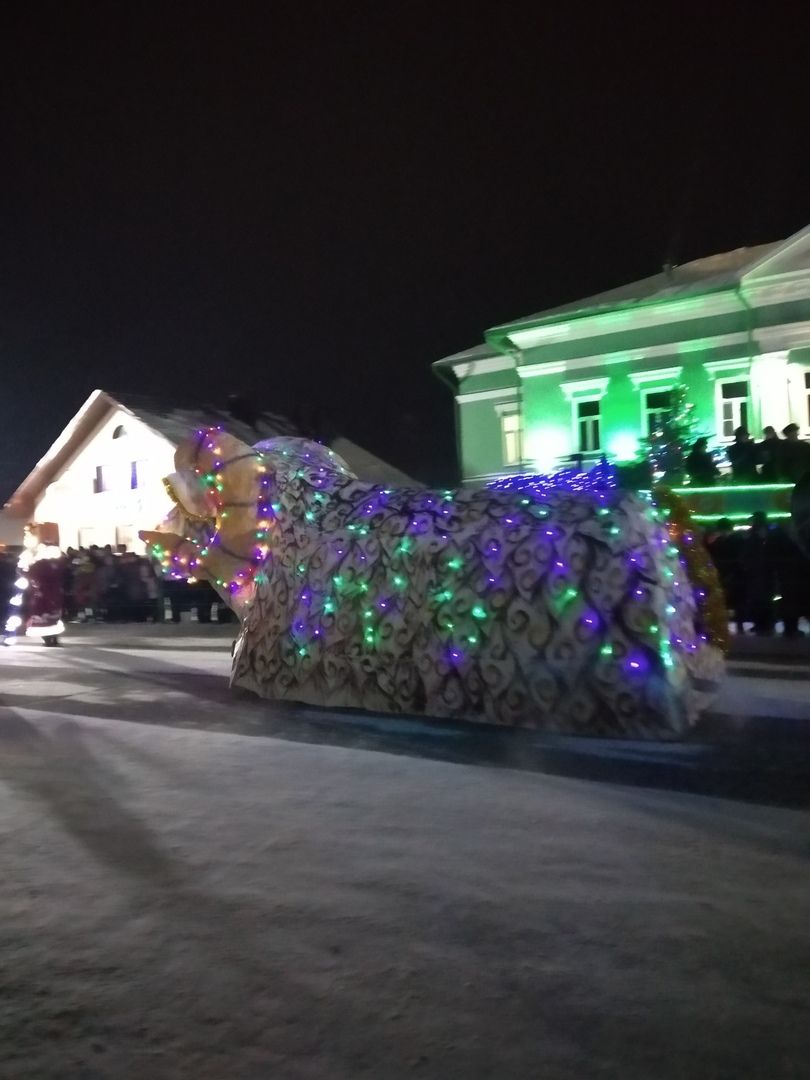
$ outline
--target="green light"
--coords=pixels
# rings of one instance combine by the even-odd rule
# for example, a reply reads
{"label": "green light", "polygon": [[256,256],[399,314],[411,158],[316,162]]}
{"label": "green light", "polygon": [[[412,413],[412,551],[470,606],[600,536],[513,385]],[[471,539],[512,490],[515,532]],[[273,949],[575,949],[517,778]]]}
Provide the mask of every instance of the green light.
{"label": "green light", "polygon": [[712,486],[695,486],[673,487],[672,492],[684,496],[691,494],[710,494],[744,492],[761,491],[789,491],[795,486],[789,483],[762,483],[757,484],[722,485]]}
{"label": "green light", "polygon": [[625,462],[634,460],[638,455],[638,436],[630,431],[618,432],[608,443],[607,450],[608,454],[614,459],[619,462]]}
{"label": "green light", "polygon": [[600,655],[605,656],[613,656],[613,647],[610,643],[606,643],[601,647],[600,651]]}
{"label": "green light", "polygon": [[305,564],[301,563],[297,565],[297,571],[302,574],[306,572],[306,568]]}
{"label": "green light", "polygon": [[[752,515],[749,513],[716,513],[714,514],[692,514],[692,520],[699,522],[715,522],[721,518],[726,518],[732,521],[750,521]],[[784,519],[789,519],[792,515],[787,511],[772,512],[768,511],[767,516],[769,520]]]}
{"label": "green light", "polygon": [[307,510],[304,515],[306,520],[310,522],[314,521],[315,515],[313,511]]}
{"label": "green light", "polygon": [[460,570],[463,566],[463,560],[459,557],[455,557],[448,562],[448,568],[455,571]]}
{"label": "green light", "polygon": [[302,657],[306,656],[308,651],[306,647],[303,646],[298,649],[298,655]]}
{"label": "green light", "polygon": [[323,612],[326,614],[331,614],[334,612],[335,608],[334,602],[330,598],[324,599],[323,608]]}
{"label": "green light", "polygon": [[474,635],[469,635],[467,638],[468,643],[472,645],[476,645],[478,642],[478,638]]}
{"label": "green light", "polygon": [[471,613],[472,617],[479,620],[483,620],[487,618],[487,613],[485,610],[480,604],[477,604],[472,608]]}
{"label": "green light", "polygon": [[570,447],[571,437],[568,429],[560,428],[547,425],[542,425],[529,431],[526,436],[525,447],[525,458],[532,463],[537,472],[542,473],[551,472],[556,468],[558,460],[570,453]]}
{"label": "green light", "polygon": [[333,577],[333,583],[338,591],[342,589],[344,585],[344,578],[339,575]]}
{"label": "green light", "polygon": [[392,580],[395,587],[400,588],[404,587],[406,583],[404,578],[399,575],[394,575]]}

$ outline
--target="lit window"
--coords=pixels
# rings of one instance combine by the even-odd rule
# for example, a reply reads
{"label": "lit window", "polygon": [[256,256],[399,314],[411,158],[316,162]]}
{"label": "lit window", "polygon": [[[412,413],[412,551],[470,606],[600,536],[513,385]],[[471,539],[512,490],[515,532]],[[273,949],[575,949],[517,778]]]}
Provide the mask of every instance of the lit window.
{"label": "lit window", "polygon": [[139,487],[139,479],[140,463],[132,460],[130,470],[130,487],[133,491]]}
{"label": "lit window", "polygon": [[734,380],[719,383],[720,388],[719,409],[720,414],[718,418],[721,437],[726,438],[732,438],[737,427],[748,427],[748,380]]}
{"label": "lit window", "polygon": [[672,390],[651,390],[645,392],[644,402],[645,424],[645,431],[647,435],[651,435],[660,430],[670,415],[672,404]]}
{"label": "lit window", "polygon": [[600,434],[600,400],[578,401],[575,406],[576,410],[577,433],[578,453],[592,453],[601,449]]}
{"label": "lit window", "polygon": [[522,430],[521,417],[518,411],[501,414],[501,420],[503,459],[504,465],[509,466],[520,464],[522,460]]}
{"label": "lit window", "polygon": [[95,475],[93,483],[93,489],[94,493],[100,493],[110,490],[110,471],[108,467],[102,466],[96,466]]}

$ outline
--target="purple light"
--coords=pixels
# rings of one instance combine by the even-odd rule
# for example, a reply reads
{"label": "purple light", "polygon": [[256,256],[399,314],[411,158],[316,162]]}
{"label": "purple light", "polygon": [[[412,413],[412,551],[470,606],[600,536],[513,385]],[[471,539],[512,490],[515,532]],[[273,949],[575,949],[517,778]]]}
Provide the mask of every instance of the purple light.
{"label": "purple light", "polygon": [[507,493],[519,492],[537,498],[553,493],[574,494],[585,493],[595,495],[600,499],[604,499],[604,493],[617,488],[617,477],[616,470],[606,462],[600,462],[588,472],[581,472],[574,469],[566,469],[550,475],[528,474],[507,477],[494,481],[488,485],[491,489]]}
{"label": "purple light", "polygon": [[634,675],[641,675],[647,673],[649,669],[649,664],[645,656],[639,653],[629,654],[624,663],[625,670]]}

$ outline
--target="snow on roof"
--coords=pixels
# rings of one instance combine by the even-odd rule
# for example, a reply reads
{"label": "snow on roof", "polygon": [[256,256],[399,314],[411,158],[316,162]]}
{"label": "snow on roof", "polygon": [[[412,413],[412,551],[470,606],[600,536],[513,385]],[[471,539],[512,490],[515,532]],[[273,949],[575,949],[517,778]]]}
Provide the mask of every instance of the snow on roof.
{"label": "snow on roof", "polygon": [[221,426],[237,438],[250,445],[260,440],[277,436],[296,436],[301,434],[293,422],[281,415],[264,411],[256,414],[255,423],[251,424],[235,418],[226,410],[211,406],[204,406],[192,408],[179,408],[163,405],[155,399],[146,396],[124,393],[110,392],[109,397],[133,414],[144,423],[176,446],[191,433],[202,428]]}
{"label": "snow on roof", "polygon": [[742,275],[781,248],[785,242],[780,242],[741,248],[731,251],[706,257],[666,269],[659,273],[576,301],[539,312],[503,325],[514,328],[563,315],[611,309],[629,304],[679,298],[718,290],[736,285]]}

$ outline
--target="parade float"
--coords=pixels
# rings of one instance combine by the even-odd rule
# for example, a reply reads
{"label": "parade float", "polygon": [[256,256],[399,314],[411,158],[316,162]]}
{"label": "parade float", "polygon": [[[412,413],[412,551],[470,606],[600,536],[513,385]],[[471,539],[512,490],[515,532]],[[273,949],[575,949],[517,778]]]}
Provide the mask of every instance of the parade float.
{"label": "parade float", "polygon": [[490,486],[452,490],[388,489],[359,481],[330,449],[306,440],[283,437],[248,446],[220,429],[200,430],[177,449],[174,474],[164,481],[176,507],[155,532],[141,533],[167,577],[208,579],[241,619],[233,657],[232,684],[270,699],[596,735],[677,738],[693,727],[721,680],[727,628],[719,583],[682,503],[668,492],[652,496],[626,489],[607,464],[584,473],[513,477]]}

